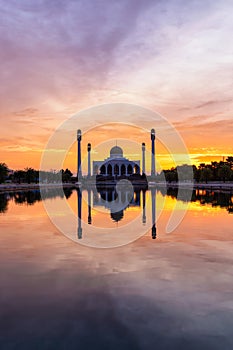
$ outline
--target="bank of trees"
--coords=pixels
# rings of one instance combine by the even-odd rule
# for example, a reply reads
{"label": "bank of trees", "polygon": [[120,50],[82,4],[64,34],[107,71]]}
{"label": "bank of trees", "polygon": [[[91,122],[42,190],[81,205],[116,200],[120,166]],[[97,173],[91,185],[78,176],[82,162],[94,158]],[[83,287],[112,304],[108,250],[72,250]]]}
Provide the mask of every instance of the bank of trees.
{"label": "bank of trees", "polygon": [[39,172],[39,170],[36,170],[30,167],[28,167],[23,170],[10,171],[8,167],[5,163],[0,163],[0,183],[8,182],[19,183],[27,183],[29,184],[34,183],[38,183],[40,179],[41,181],[46,183],[61,182],[70,182],[73,178],[74,180],[72,172],[68,169],[62,169],[59,171],[43,171]]}
{"label": "bank of trees", "polygon": [[[164,170],[161,174],[157,175],[157,180],[163,180],[164,176],[167,182],[187,181],[194,180],[199,183],[199,182],[220,181],[224,182],[229,181],[233,181],[233,156],[229,156],[223,161],[218,162],[214,161],[209,164],[202,163],[198,166],[192,165],[184,165],[169,169],[170,170]],[[5,163],[0,163],[0,183],[7,181],[18,183],[38,183],[39,180],[45,183],[61,182],[66,182],[77,181],[69,169],[62,169],[59,171],[39,171],[30,167],[23,170],[10,171],[8,167]]]}
{"label": "bank of trees", "polygon": [[194,165],[190,166],[186,165],[181,166],[167,170],[164,170],[163,173],[167,182],[177,182],[179,177],[179,181],[188,180],[192,177],[190,174],[193,173],[193,179],[197,182],[203,182],[207,183],[210,181],[220,181],[224,182],[229,181],[233,181],[233,156],[229,156],[223,161],[218,162],[214,161],[209,164],[201,163],[198,167]]}

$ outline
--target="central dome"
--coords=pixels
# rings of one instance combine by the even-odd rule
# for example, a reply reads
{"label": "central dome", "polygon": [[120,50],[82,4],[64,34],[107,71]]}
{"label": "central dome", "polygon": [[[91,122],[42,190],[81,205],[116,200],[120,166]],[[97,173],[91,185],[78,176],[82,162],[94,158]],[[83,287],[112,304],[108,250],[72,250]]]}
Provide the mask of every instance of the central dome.
{"label": "central dome", "polygon": [[122,148],[118,146],[115,146],[111,148],[110,153],[110,157],[123,157],[123,152]]}

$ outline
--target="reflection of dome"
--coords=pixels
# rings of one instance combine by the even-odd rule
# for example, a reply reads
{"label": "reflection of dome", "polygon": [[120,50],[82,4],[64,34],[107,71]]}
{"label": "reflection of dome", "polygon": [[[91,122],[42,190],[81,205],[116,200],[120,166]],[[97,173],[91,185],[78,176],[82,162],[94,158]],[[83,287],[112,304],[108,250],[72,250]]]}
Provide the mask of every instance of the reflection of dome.
{"label": "reflection of dome", "polygon": [[118,146],[115,146],[111,148],[110,153],[110,157],[123,157],[123,152],[122,148]]}
{"label": "reflection of dome", "polygon": [[113,221],[117,222],[121,220],[122,220],[122,219],[124,215],[123,210],[121,210],[117,212],[111,212],[111,214],[110,214]]}

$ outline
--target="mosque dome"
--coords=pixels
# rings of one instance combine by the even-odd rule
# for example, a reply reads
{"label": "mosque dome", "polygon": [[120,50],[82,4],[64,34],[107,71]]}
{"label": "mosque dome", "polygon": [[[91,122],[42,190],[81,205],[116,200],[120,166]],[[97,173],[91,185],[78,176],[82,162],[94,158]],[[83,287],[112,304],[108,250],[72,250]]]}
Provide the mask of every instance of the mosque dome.
{"label": "mosque dome", "polygon": [[111,212],[111,213],[110,215],[113,221],[118,222],[124,217],[124,213],[123,210],[121,210],[117,212]]}
{"label": "mosque dome", "polygon": [[111,148],[110,153],[110,157],[123,157],[123,152],[122,148],[118,146],[115,146]]}

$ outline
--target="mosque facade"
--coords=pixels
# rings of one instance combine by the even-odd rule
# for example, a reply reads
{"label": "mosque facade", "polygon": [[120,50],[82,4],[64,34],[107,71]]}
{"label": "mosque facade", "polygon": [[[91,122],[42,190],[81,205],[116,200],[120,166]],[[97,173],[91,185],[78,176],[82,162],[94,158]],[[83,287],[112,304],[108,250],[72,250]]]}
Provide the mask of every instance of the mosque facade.
{"label": "mosque facade", "polygon": [[[117,145],[111,148],[109,157],[103,160],[97,161],[93,161],[91,166],[91,145],[89,142],[87,146],[88,160],[88,172],[87,177],[89,178],[96,175],[96,179],[106,180],[107,182],[110,178],[116,179],[120,177],[131,179],[145,176],[146,171],[145,166],[145,143],[142,143],[142,160],[130,160],[124,157],[122,148]],[[77,178],[80,179],[82,178],[81,145],[82,135],[80,128],[77,132]],[[155,130],[151,128],[151,177],[155,176]]]}
{"label": "mosque facade", "polygon": [[125,176],[127,177],[133,174],[140,174],[140,160],[132,161],[124,157],[122,148],[118,146],[115,146],[111,148],[109,157],[105,159],[102,161],[93,161],[93,175],[101,175],[105,177],[108,176]]}

